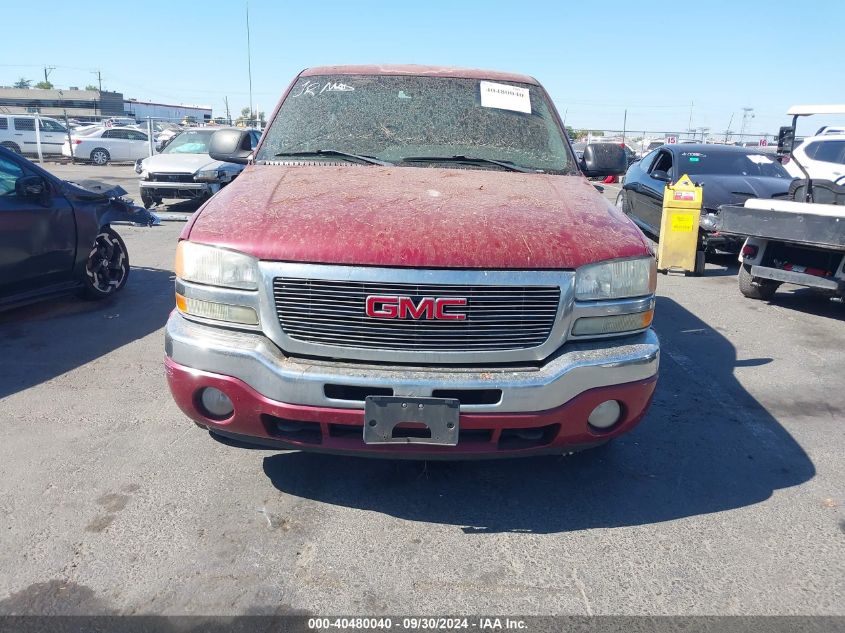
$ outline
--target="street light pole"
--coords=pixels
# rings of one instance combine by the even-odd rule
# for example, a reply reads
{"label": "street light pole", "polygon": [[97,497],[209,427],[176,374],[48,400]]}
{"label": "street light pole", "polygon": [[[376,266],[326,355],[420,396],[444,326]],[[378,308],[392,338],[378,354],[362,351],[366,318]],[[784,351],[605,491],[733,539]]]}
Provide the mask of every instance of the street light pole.
{"label": "street light pole", "polygon": [[626,137],[627,114],[627,107],[624,111],[623,122],[622,140],[622,144],[625,145]]}
{"label": "street light pole", "polygon": [[247,0],[246,5],[246,17],[247,39],[248,70],[249,92],[250,123],[251,126],[253,117],[254,119],[253,100],[253,94],[251,70],[251,50],[250,35],[249,12],[249,4]]}
{"label": "street light pole", "polygon": [[741,128],[740,135],[740,142],[743,142],[743,138],[746,127],[749,120],[754,118],[754,108],[750,107],[742,107],[743,115]]}

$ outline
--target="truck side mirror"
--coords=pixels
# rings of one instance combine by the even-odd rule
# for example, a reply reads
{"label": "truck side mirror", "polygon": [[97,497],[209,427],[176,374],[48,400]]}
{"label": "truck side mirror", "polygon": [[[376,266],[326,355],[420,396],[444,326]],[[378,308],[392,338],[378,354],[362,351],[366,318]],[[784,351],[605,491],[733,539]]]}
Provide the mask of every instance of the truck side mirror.
{"label": "truck side mirror", "polygon": [[667,182],[671,182],[671,177],[667,171],[661,170],[655,170],[650,174],[653,179],[660,181]]}
{"label": "truck side mirror", "polygon": [[779,129],[777,150],[777,154],[782,155],[791,153],[793,149],[795,134],[794,128],[790,126],[784,126]]}
{"label": "truck side mirror", "polygon": [[239,164],[247,164],[252,153],[250,132],[230,129],[216,131],[212,136],[209,145],[209,155],[215,160]]}
{"label": "truck side mirror", "polygon": [[615,143],[589,143],[584,149],[581,168],[585,175],[589,177],[613,176],[624,174],[627,169],[627,158],[624,149]]}

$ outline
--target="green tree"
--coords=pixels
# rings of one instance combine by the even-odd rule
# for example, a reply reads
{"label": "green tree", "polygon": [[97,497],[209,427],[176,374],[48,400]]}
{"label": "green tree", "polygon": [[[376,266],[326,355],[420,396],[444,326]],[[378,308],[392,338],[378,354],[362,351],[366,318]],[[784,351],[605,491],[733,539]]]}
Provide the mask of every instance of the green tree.
{"label": "green tree", "polygon": [[22,77],[13,85],[14,88],[23,89],[27,89],[31,87],[32,80],[26,79]]}
{"label": "green tree", "polygon": [[240,116],[234,121],[234,125],[244,127],[254,127],[260,122],[263,127],[265,120],[265,112],[250,112],[250,107],[244,107],[240,112]]}
{"label": "green tree", "polygon": [[568,137],[573,140],[576,138],[576,132],[572,126],[568,125],[566,127],[565,125],[565,130]]}
{"label": "green tree", "polygon": [[577,130],[574,130],[574,139],[582,139],[588,137],[590,134],[594,137],[599,137],[604,136],[604,132],[600,130],[592,130],[581,129]]}
{"label": "green tree", "polygon": [[51,82],[47,81],[41,81],[36,84],[34,88],[47,90],[51,90],[55,87],[54,86]]}
{"label": "green tree", "polygon": [[99,91],[99,90],[98,86],[90,84],[88,85],[86,85],[85,90],[88,91]]}

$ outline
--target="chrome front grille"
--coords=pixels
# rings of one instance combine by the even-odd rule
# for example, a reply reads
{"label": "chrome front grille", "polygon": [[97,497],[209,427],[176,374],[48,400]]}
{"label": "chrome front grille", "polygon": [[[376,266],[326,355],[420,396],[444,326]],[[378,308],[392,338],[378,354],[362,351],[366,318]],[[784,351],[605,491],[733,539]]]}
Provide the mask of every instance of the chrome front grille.
{"label": "chrome front grille", "polygon": [[[283,332],[293,340],[311,344],[347,348],[425,352],[458,352],[519,350],[538,347],[546,342],[555,324],[560,303],[561,289],[554,285],[493,285],[386,283],[381,282],[284,277],[275,277],[272,282],[276,313]],[[465,320],[385,319],[370,317],[366,315],[366,298],[372,295],[409,297],[417,304],[424,297],[467,298],[467,305],[456,310],[467,315]]]}

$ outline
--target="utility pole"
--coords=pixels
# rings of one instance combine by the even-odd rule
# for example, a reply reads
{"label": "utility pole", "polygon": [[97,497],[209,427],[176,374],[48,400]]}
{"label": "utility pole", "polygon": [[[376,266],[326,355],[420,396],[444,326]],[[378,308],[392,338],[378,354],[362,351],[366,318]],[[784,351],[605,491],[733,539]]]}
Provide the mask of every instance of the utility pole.
{"label": "utility pole", "polygon": [[102,86],[101,71],[97,70],[98,71],[91,71],[92,74],[96,74],[98,78],[99,92],[102,92]]}
{"label": "utility pole", "polygon": [[732,112],[730,120],[725,132],[725,137],[724,141],[727,145],[731,132],[731,127],[734,116],[734,112],[733,114]]}
{"label": "utility pole", "polygon": [[252,125],[251,121],[254,117],[252,84],[251,67],[251,49],[250,36],[249,13],[249,5],[247,0],[246,5],[246,16],[247,38],[248,69],[249,93],[250,123]]}
{"label": "utility pole", "polygon": [[232,123],[230,115],[230,111],[227,96],[224,96],[224,100],[226,115],[227,124],[231,126]]}
{"label": "utility pole", "polygon": [[45,65],[44,68],[44,79],[45,83],[49,83],[49,73],[51,73],[54,69],[55,71],[55,67],[49,67]]}
{"label": "utility pole", "polygon": [[59,97],[63,108],[64,120],[66,128],[67,134],[67,140],[71,157],[71,162],[75,164],[75,158],[71,134],[69,122],[66,108],[63,100],[64,94],[62,90],[58,90]]}
{"label": "utility pole", "polygon": [[626,136],[627,114],[627,107],[624,111],[623,121],[622,142],[623,146],[625,144]]}
{"label": "utility pole", "polygon": [[692,129],[692,125],[693,109],[694,103],[695,102],[691,101],[690,108],[689,120],[688,125],[688,130]]}

